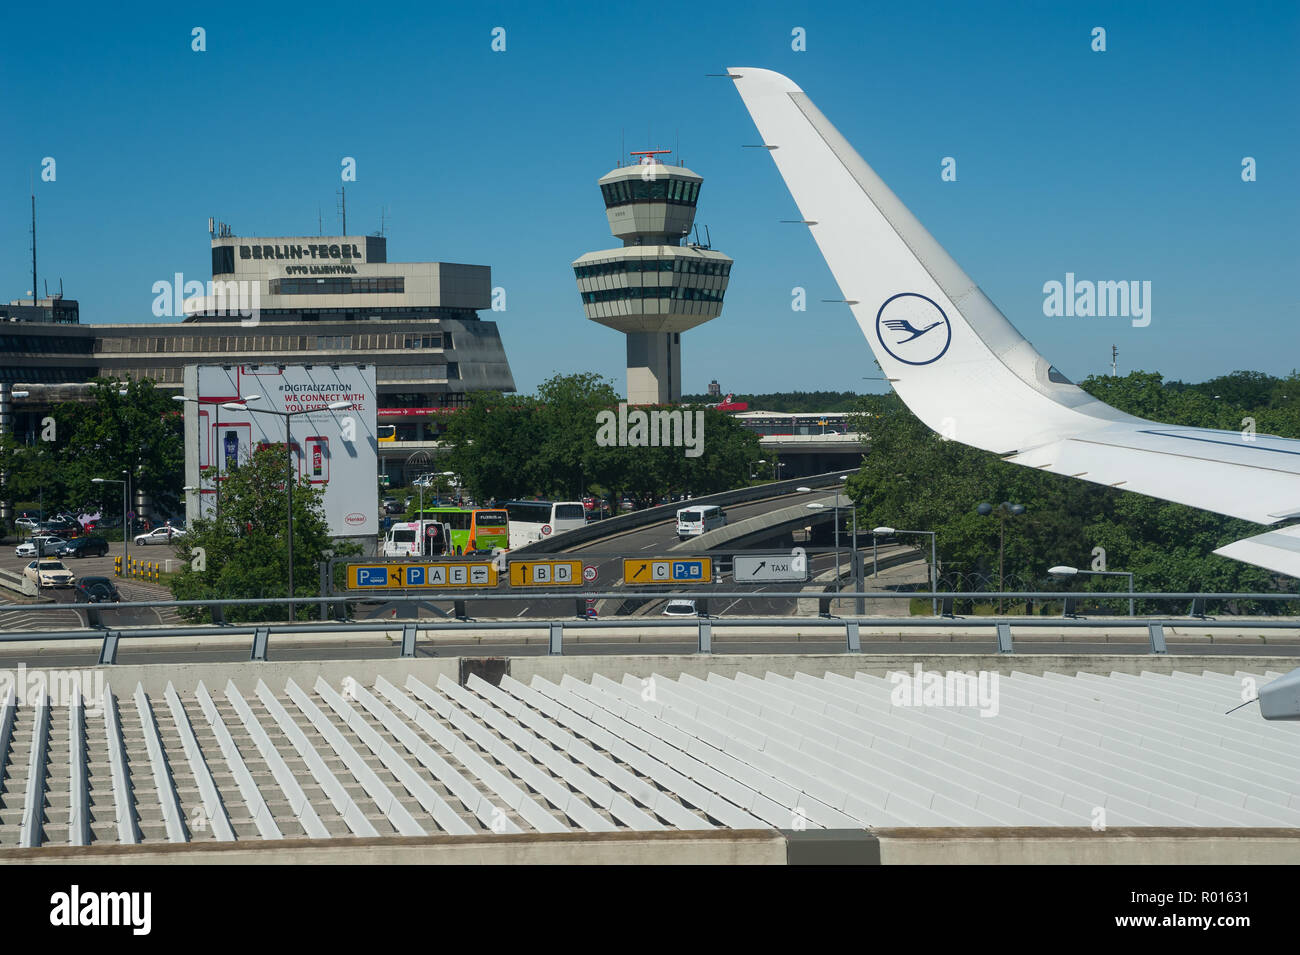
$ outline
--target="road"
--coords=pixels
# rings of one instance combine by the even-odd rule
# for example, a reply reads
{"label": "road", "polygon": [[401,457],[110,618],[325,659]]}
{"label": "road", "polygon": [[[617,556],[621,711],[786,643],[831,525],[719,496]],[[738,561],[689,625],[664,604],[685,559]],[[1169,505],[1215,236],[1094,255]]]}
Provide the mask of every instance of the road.
{"label": "road", "polygon": [[[581,558],[585,565],[594,567],[598,576],[592,584],[573,588],[575,599],[587,592],[608,591],[622,585],[623,556],[690,558],[702,555],[671,551],[672,546],[678,543],[675,520],[670,518],[655,524],[625,532],[554,555],[538,555],[538,559],[568,556]],[[572,618],[575,614],[575,600],[528,600],[514,597],[510,599],[475,601],[466,608],[471,616],[482,619]],[[711,615],[734,614],[749,616],[790,616],[796,612],[795,598],[757,598],[733,598],[711,601],[707,609]],[[795,494],[725,508],[730,524],[782,508],[809,495]],[[666,601],[652,601],[639,608],[629,601],[601,600],[596,606],[601,617],[626,615],[630,613],[660,615]],[[729,575],[719,580],[707,585],[679,585],[675,588],[659,587],[637,588],[651,591],[664,590],[688,591],[703,598],[711,591],[731,591],[739,589]],[[833,553],[809,556],[810,578],[831,570],[836,562]],[[801,586],[790,581],[753,585],[755,594],[796,590]],[[881,546],[879,555],[882,561],[900,554],[920,552],[905,546]],[[389,615],[390,610],[367,609],[353,615],[358,619],[376,619]],[[850,541],[845,535],[841,539],[841,562],[848,568]],[[448,614],[453,610],[450,601],[429,600]],[[439,614],[422,611],[422,618],[433,618]],[[916,577],[925,580],[924,569]],[[520,594],[520,588],[513,588],[511,594]]]}

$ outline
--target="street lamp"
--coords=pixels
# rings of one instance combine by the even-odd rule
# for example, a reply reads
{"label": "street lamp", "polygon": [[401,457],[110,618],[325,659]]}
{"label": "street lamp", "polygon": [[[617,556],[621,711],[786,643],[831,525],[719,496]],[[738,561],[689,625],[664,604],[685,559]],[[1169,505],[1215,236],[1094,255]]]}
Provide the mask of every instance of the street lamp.
{"label": "street lamp", "polygon": [[[219,444],[217,451],[216,470],[213,482],[216,496],[215,501],[215,520],[220,523],[221,479],[221,463],[225,454]],[[201,405],[218,405],[225,407],[233,403],[223,399],[216,399],[202,398],[183,395],[173,395],[172,400],[182,402],[189,402]],[[238,403],[259,399],[261,395],[248,395],[237,399]],[[196,489],[200,495],[197,514],[202,517],[202,486]]]}
{"label": "street lamp", "polygon": [[[996,510],[999,515],[999,592],[1004,591],[1004,542],[1005,522],[1006,516],[1018,516],[1024,514],[1026,510],[1025,506],[1005,501],[995,507],[987,502],[977,505],[977,513],[982,516],[989,516]],[[1001,613],[1003,608],[1003,598],[999,597],[998,606],[998,612]]]}
{"label": "street lamp", "polygon": [[244,411],[255,414],[268,414],[283,418],[285,423],[285,434],[287,473],[286,478],[287,500],[287,541],[289,609],[289,619],[294,620],[294,607],[292,600],[295,595],[294,580],[292,510],[292,491],[295,478],[293,463],[291,429],[291,419],[296,416],[323,411],[335,411],[348,410],[356,407],[356,402],[342,401],[329,403],[322,408],[316,408],[287,412],[247,407],[246,402],[258,399],[260,395],[253,395],[238,401],[224,402],[219,406],[227,410]]}
{"label": "street lamp", "polygon": [[124,575],[127,571],[129,555],[129,549],[130,531],[127,523],[128,503],[128,481],[129,475],[127,471],[123,469],[122,473],[128,477],[121,480],[98,478],[93,478],[91,483],[117,483],[123,486],[123,521],[122,525],[123,539],[123,560],[122,571]]}
{"label": "street lamp", "polygon": [[899,535],[929,535],[931,539],[931,547],[930,578],[932,593],[932,614],[937,616],[937,573],[936,550],[936,532],[923,531],[900,530],[887,526],[873,528],[873,547],[876,535],[889,537]]}
{"label": "street lamp", "polygon": [[[839,572],[840,567],[839,552],[839,524],[838,515],[842,507],[838,501],[840,493],[837,489],[835,502],[831,507],[834,511],[834,525],[836,562],[835,567],[835,592],[840,593]],[[855,584],[859,593],[862,589],[862,582],[858,573],[856,563],[857,545],[856,506],[851,509],[852,515],[852,552],[854,556],[853,565]],[[810,509],[825,509],[827,505],[817,502],[811,502],[804,506]],[[859,613],[865,612],[865,606],[858,608]],[[857,598],[858,605],[863,604],[863,598]],[[802,488],[797,490],[807,490]]]}
{"label": "street lamp", "polygon": [[[1058,565],[1049,569],[1048,573],[1053,577],[1070,578],[1079,575],[1112,576],[1124,576],[1128,578],[1128,591],[1131,595],[1134,591],[1134,572],[1120,572],[1083,570],[1067,565]],[[1129,616],[1131,617],[1135,615],[1134,600],[1130,596],[1129,603]]]}

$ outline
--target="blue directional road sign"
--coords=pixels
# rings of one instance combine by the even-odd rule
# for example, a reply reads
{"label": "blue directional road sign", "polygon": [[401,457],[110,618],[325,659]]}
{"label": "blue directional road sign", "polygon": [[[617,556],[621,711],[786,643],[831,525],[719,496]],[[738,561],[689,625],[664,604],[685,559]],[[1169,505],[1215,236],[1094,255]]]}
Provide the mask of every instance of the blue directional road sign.
{"label": "blue directional road sign", "polygon": [[388,566],[361,566],[355,568],[356,576],[356,587],[386,587],[388,583]]}
{"label": "blue directional road sign", "polygon": [[703,562],[698,560],[690,561],[674,561],[672,567],[672,580],[676,582],[681,581],[687,582],[703,580],[704,574]]}
{"label": "blue directional road sign", "polygon": [[405,568],[406,570],[406,586],[423,586],[425,583],[425,574],[426,570],[424,566],[409,566]]}

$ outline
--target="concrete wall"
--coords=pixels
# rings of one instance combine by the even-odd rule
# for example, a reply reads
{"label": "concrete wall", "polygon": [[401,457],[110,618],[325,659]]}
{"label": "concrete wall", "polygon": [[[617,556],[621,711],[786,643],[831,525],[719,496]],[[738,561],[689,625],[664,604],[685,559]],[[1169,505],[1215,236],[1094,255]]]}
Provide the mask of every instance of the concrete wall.
{"label": "concrete wall", "polygon": [[1100,832],[1077,828],[901,829],[856,830],[737,830],[536,834],[363,838],[124,846],[58,847],[0,850],[0,865],[25,864],[129,865],[138,864],[313,864],[492,864],[759,865],[856,864],[860,865],[965,864],[1198,864],[1231,865],[1300,863],[1300,829],[1231,829],[1118,828]]}

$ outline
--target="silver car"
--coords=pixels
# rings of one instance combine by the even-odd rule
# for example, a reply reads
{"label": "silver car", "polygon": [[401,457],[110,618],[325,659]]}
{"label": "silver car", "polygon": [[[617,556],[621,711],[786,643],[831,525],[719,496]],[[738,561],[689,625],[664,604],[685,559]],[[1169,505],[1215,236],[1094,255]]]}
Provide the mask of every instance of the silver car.
{"label": "silver car", "polygon": [[15,549],[15,555],[19,557],[33,557],[38,556],[38,545],[43,544],[43,554],[48,555],[53,555],[56,548],[65,543],[64,539],[50,535],[37,535],[18,545]]}

